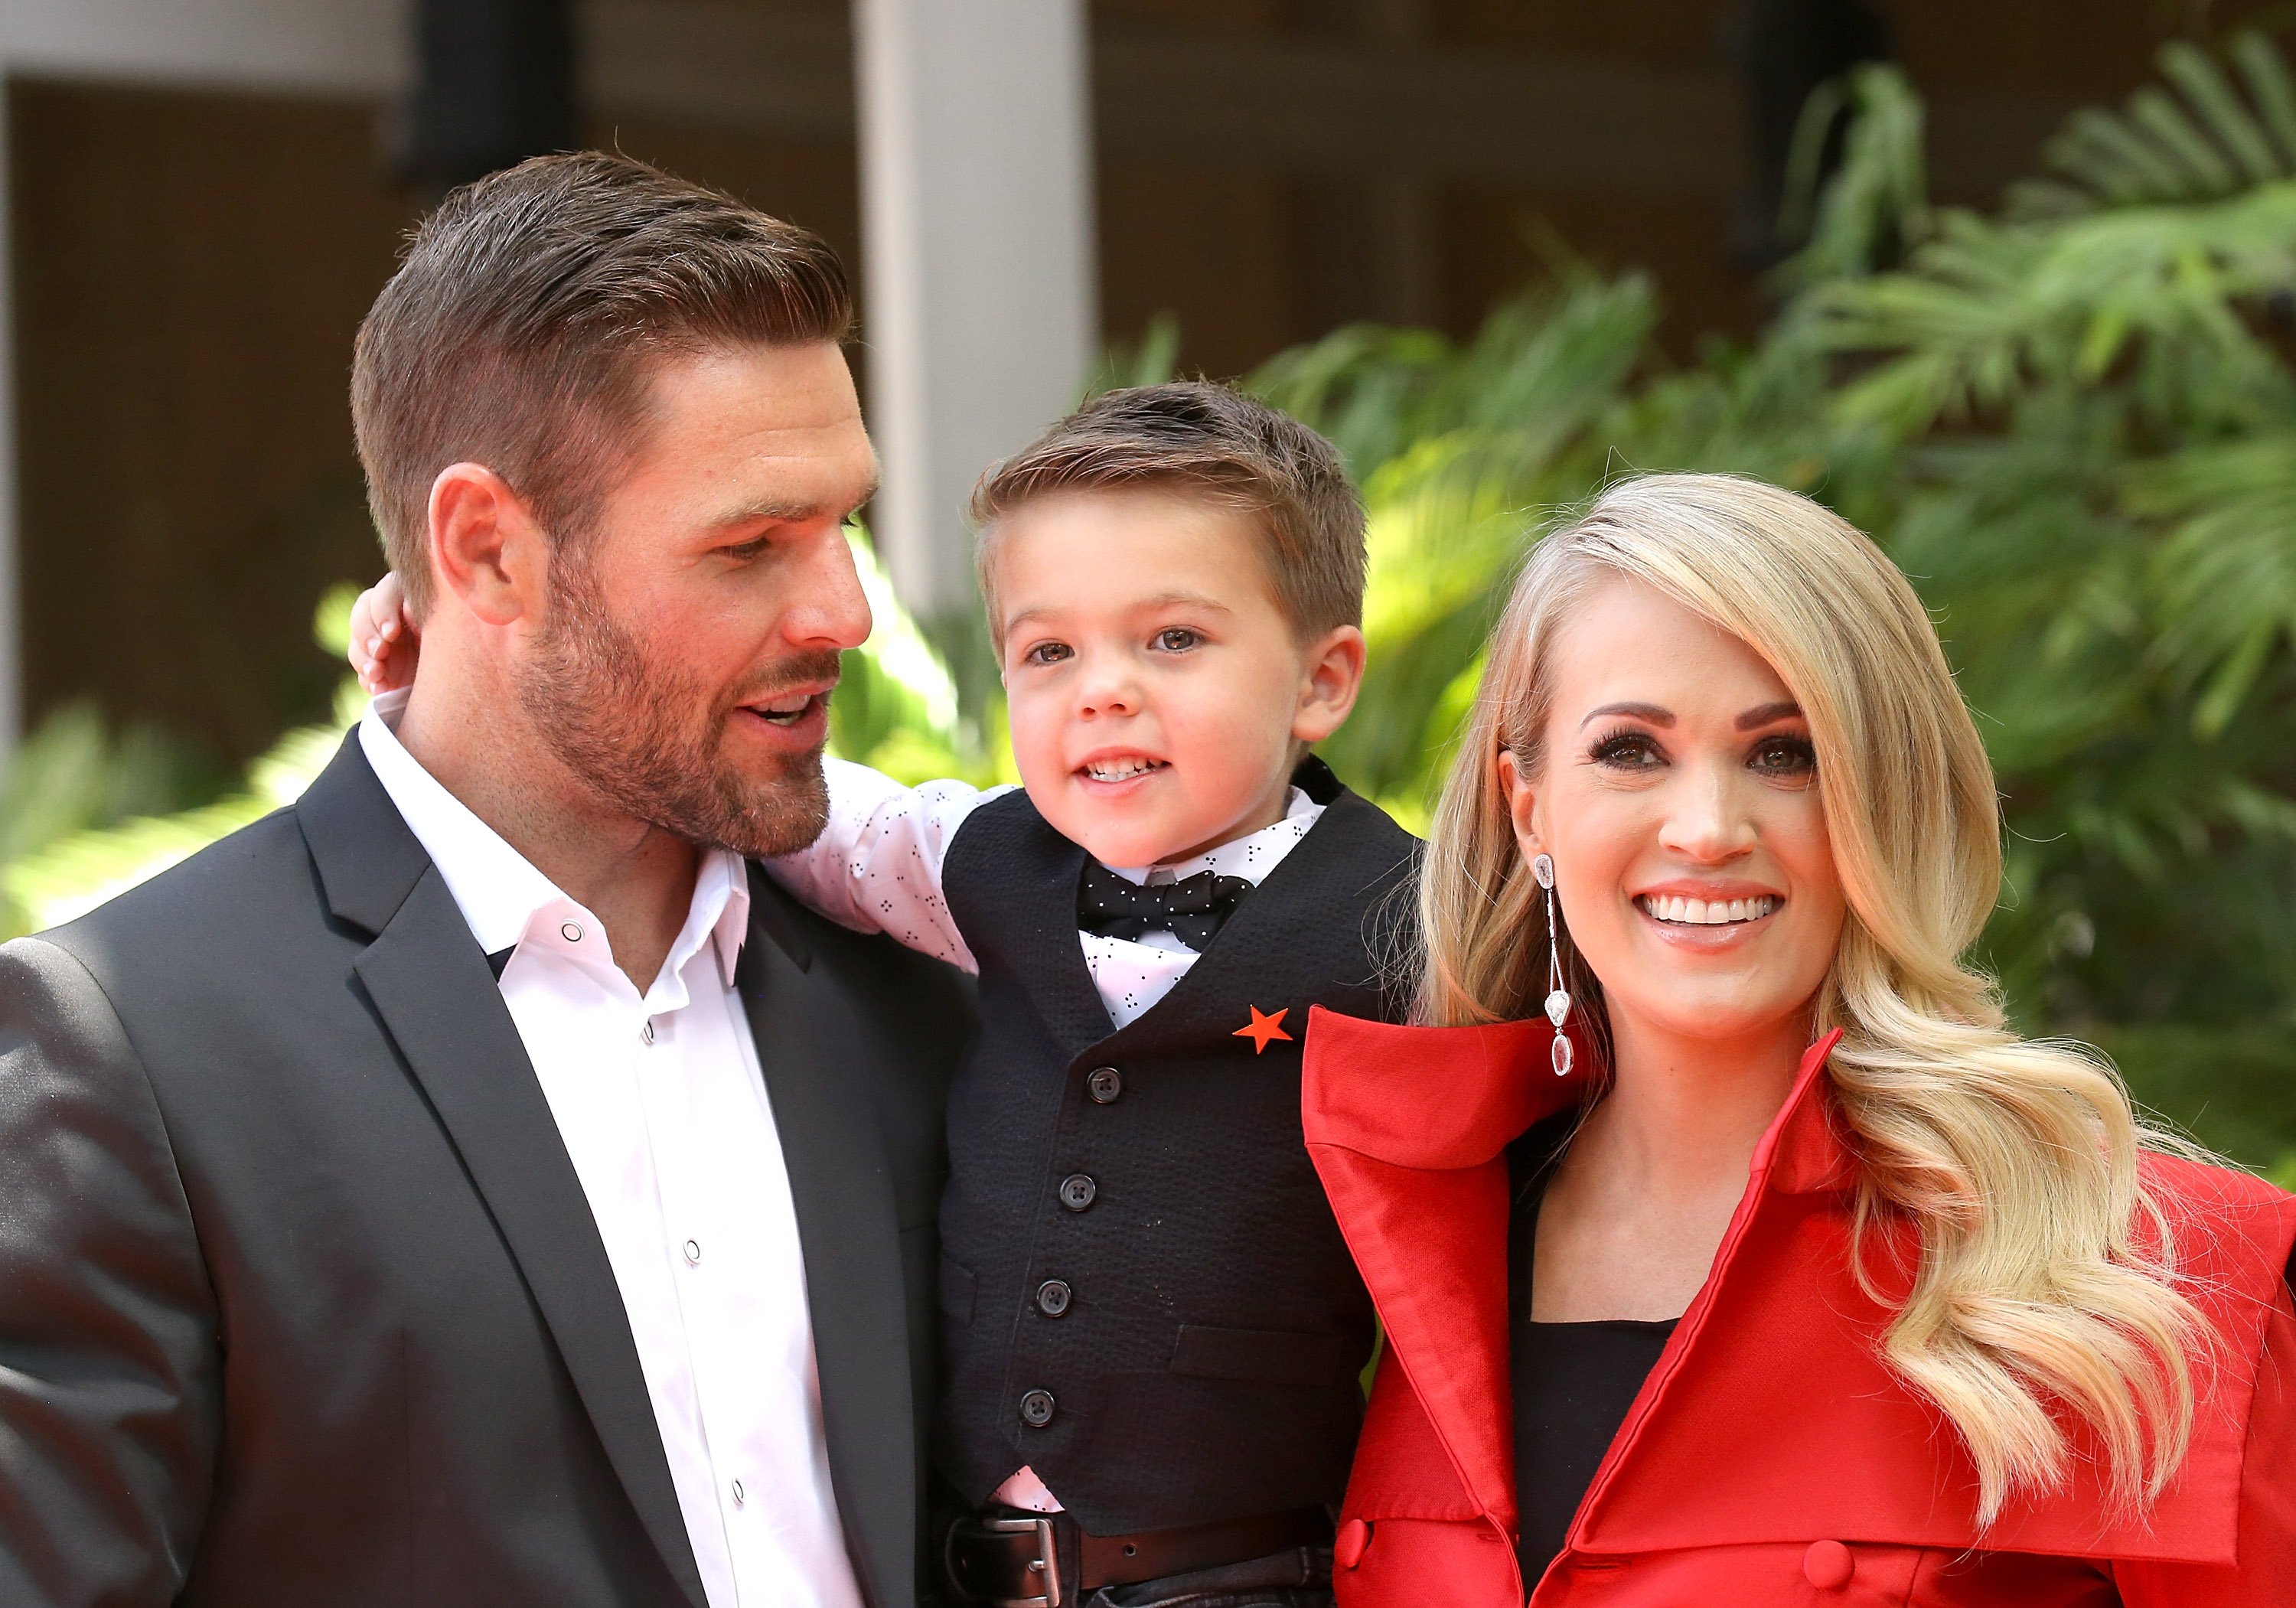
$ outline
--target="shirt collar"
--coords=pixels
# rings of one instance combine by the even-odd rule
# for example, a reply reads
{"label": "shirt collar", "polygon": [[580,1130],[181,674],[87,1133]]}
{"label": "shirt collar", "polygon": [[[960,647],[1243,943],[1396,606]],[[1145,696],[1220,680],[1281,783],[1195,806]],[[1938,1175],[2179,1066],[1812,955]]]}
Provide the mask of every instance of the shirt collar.
{"label": "shirt collar", "polygon": [[1108,868],[1132,882],[1179,881],[1202,871],[1238,877],[1258,885],[1306,834],[1325,808],[1296,786],[1290,788],[1285,816],[1276,823],[1188,859],[1160,866]]}
{"label": "shirt collar", "polygon": [[[433,863],[481,948],[490,955],[525,943],[537,928],[554,934],[557,923],[539,923],[537,918],[563,912],[579,916],[603,934],[603,924],[544,874],[417,762],[395,734],[409,696],[406,688],[376,696],[358,725],[361,746],[378,779]],[[672,948],[656,987],[675,977],[704,941],[714,941],[722,976],[730,988],[748,927],[750,895],[742,861],[728,849],[713,849],[701,858],[687,921]]]}

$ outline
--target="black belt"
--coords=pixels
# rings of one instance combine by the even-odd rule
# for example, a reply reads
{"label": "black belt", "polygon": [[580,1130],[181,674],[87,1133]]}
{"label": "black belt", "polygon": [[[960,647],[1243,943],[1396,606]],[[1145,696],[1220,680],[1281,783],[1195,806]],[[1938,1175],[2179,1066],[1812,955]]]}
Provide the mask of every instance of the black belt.
{"label": "black belt", "polygon": [[1287,1548],[1328,1542],[1332,1522],[1322,1508],[1110,1537],[1087,1534],[1067,1514],[985,1515],[956,1521],[946,1540],[943,1563],[960,1602],[991,1604],[991,1608],[1076,1608],[1075,1596],[1108,1586],[1129,1584],[1267,1557]]}

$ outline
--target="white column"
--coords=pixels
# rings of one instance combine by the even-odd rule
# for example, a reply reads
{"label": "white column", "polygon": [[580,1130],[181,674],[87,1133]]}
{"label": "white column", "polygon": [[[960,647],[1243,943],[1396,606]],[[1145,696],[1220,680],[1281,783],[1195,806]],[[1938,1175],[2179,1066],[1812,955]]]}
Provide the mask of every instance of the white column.
{"label": "white column", "polygon": [[864,321],[873,425],[885,479],[874,513],[875,537],[906,604],[928,620],[975,606],[964,504],[983,467],[1018,448],[1074,405],[1098,344],[1086,0],[855,0],[865,274]]}

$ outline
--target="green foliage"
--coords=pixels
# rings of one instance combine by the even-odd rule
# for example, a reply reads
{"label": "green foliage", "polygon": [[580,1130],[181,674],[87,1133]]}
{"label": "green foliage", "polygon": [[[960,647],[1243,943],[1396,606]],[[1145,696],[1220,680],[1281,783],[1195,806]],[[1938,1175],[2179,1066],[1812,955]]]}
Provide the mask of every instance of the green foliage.
{"label": "green foliage", "polygon": [[[1354,326],[1275,358],[1250,383],[1338,441],[1364,485],[1371,515],[1370,674],[1357,715],[1326,750],[1344,776],[1420,824],[1473,687],[1490,615],[1537,529],[1624,472],[1735,470],[1816,495],[1884,542],[1930,603],[1998,768],[2008,833],[2005,897],[1981,947],[2025,1028],[2089,1038],[2116,1055],[2143,1097],[2209,1142],[2296,1184],[2296,85],[2276,47],[2251,33],[2218,57],[2183,44],[2162,53],[2161,84],[2072,119],[2043,154],[2046,169],[1991,212],[1932,207],[1925,193],[1920,99],[1890,69],[1864,68],[1812,105],[1800,150],[1806,176],[1842,117],[1841,167],[1826,185],[1789,187],[1808,244],[1777,275],[1777,316],[1752,346],[1711,343],[1693,365],[1669,366],[1653,346],[1659,294],[1644,274],[1600,275],[1555,247],[1550,273],[1462,343],[1426,332]],[[291,797],[330,751],[357,701],[341,700],[335,726],[292,734],[234,793],[187,816],[141,815],[172,802],[148,735],[107,736],[86,712],[58,717],[20,755],[4,795],[5,890],[21,924],[55,920]],[[834,712],[833,747],[899,775],[1011,779],[999,708],[963,709],[949,672],[856,542],[879,633],[849,663]],[[1179,343],[1168,317],[1103,364],[1095,389],[1168,378]],[[322,644],[340,656],[343,595],[323,615]]]}
{"label": "green foliage", "polygon": [[1329,749],[1335,766],[1412,819],[1424,815],[1477,671],[1481,635],[1530,534],[1623,471],[1723,468],[1816,494],[1884,542],[1931,604],[1999,770],[2008,832],[2008,888],[1983,947],[2025,1026],[2099,1039],[2161,1108],[2243,1159],[2296,1169],[2296,91],[2283,57],[2252,34],[2233,42],[2228,64],[2184,44],[2162,53],[2163,86],[2074,119],[2045,155],[2051,170],[1994,214],[1931,207],[1921,187],[1920,103],[1892,70],[1867,68],[1811,108],[1806,152],[1847,108],[1842,168],[1808,212],[1809,244],[1781,274],[1778,315],[1751,349],[1713,347],[1694,367],[1669,368],[1650,343],[1656,301],[1639,275],[1604,279],[1568,263],[1459,347],[1418,332],[1353,328],[1276,359],[1253,383],[1338,439],[1366,488],[1372,520],[1371,674],[1358,713]]}

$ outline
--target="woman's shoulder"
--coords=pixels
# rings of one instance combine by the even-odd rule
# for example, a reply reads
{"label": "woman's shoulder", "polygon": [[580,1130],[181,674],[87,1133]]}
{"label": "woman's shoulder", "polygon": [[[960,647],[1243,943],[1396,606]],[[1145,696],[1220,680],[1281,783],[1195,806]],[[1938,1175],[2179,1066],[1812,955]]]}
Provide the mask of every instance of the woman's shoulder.
{"label": "woman's shoulder", "polygon": [[2145,1151],[2139,1156],[2139,1177],[2170,1235],[2177,1262],[2186,1278],[2270,1301],[2296,1277],[2296,1197],[2265,1179],[2237,1168],[2161,1151]]}

